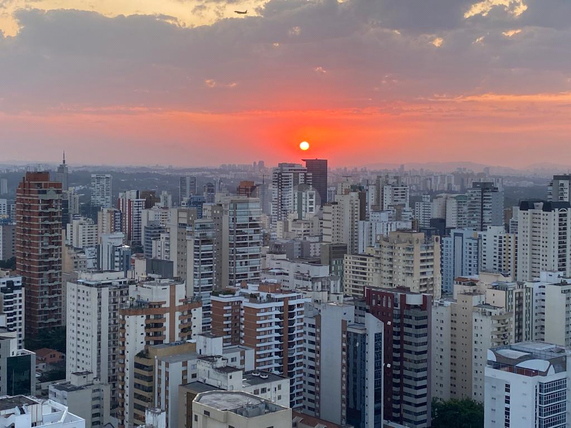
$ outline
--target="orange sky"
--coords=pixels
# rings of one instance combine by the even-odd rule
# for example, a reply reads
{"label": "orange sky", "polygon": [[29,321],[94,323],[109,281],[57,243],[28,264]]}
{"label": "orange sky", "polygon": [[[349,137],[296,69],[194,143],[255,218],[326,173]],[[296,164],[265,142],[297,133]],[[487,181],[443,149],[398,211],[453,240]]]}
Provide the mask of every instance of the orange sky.
{"label": "orange sky", "polygon": [[[0,11],[0,27],[6,37],[0,40],[0,144],[4,160],[57,162],[63,149],[72,163],[205,165],[296,160],[304,156],[297,147],[302,139],[312,143],[307,156],[328,157],[334,166],[437,161],[464,161],[519,167],[541,162],[566,163],[571,156],[571,65],[570,22],[558,19],[571,9],[555,0],[522,0],[443,0],[429,9],[426,3],[355,0],[263,1],[155,0],[7,0]],[[233,13],[235,9],[249,9],[244,20]]]}

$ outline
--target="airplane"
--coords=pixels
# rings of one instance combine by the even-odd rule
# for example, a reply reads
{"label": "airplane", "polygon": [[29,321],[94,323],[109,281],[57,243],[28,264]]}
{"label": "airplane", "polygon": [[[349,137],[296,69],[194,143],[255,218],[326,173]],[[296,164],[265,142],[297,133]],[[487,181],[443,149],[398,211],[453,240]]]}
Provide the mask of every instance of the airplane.
{"label": "airplane", "polygon": [[237,14],[247,14],[248,12],[248,10],[242,11],[235,10],[234,12]]}

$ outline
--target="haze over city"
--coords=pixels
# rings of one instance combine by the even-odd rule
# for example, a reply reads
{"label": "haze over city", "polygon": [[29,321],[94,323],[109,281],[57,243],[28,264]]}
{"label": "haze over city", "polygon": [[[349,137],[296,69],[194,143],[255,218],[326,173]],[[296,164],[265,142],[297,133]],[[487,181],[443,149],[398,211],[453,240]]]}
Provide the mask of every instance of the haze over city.
{"label": "haze over city", "polygon": [[571,56],[571,2],[560,0],[443,0],[418,2],[413,0],[229,1],[187,0],[137,1],[6,0],[0,10],[0,136],[3,160],[57,162],[65,149],[76,164],[157,164],[189,166],[250,162],[253,156],[274,163],[284,159],[299,160],[299,141],[311,142],[310,157],[327,157],[334,166],[357,166],[374,163],[465,161],[521,168],[538,163],[558,163],[570,156]]}

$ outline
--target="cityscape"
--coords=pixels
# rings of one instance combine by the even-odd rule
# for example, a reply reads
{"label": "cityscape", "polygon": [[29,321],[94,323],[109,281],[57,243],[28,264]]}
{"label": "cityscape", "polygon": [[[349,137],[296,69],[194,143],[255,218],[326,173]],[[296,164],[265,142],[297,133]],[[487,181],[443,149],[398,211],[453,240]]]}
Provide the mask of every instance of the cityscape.
{"label": "cityscape", "polygon": [[[174,168],[93,172],[71,166],[64,155],[56,167],[12,166],[0,170],[1,306],[0,362],[3,426],[36,426],[111,427],[281,426],[325,427],[534,426],[568,426],[567,407],[571,331],[568,327],[571,285],[571,174],[498,175],[488,167],[479,172],[461,167],[449,173],[418,170],[331,169],[327,159],[310,158],[268,166],[265,162],[194,169],[194,176]],[[310,153],[301,144],[300,158]]]}
{"label": "cityscape", "polygon": [[0,0],[0,428],[571,428],[571,0]]}

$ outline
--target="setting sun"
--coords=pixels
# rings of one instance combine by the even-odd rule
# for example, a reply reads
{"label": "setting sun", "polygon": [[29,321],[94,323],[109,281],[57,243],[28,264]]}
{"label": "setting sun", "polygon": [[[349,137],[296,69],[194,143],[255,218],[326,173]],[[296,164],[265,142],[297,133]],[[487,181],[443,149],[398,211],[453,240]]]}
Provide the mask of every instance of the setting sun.
{"label": "setting sun", "polygon": [[308,142],[304,141],[300,143],[300,149],[304,151],[308,150],[310,146]]}

